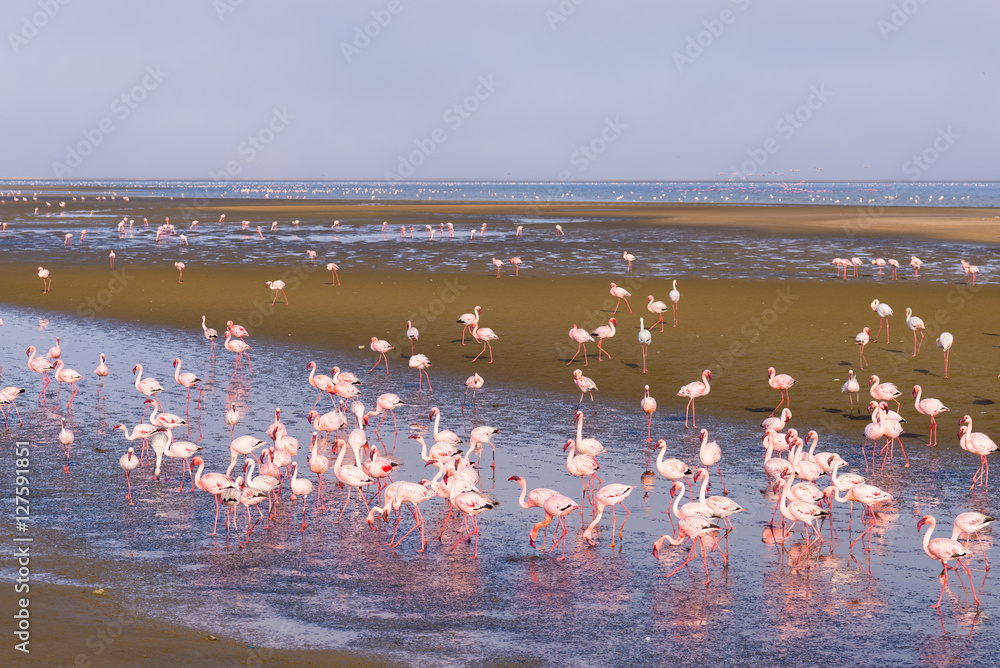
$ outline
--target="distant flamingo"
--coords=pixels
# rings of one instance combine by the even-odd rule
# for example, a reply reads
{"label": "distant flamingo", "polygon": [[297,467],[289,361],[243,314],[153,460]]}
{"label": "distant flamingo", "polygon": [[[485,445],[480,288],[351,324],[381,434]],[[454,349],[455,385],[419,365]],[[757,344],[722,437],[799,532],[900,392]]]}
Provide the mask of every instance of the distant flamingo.
{"label": "distant flamingo", "polygon": [[[972,590],[974,599],[978,606],[980,603],[972,582],[971,571],[961,560],[966,557],[971,556],[971,552],[955,540],[941,537],[931,538],[937,522],[933,516],[925,515],[918,522],[916,530],[920,531],[925,524],[929,526],[923,537],[923,549],[929,557],[941,563],[944,568],[942,582],[942,586],[938,602],[929,606],[939,610],[944,591],[947,585],[949,567],[947,562],[953,559],[966,570],[969,578],[969,585]],[[960,571],[955,567],[956,573],[961,582]]]}
{"label": "distant flamingo", "polygon": [[276,301],[277,294],[280,291],[284,298],[287,306],[289,304],[285,290],[286,284],[280,280],[276,280],[274,281],[266,281],[266,286],[274,292],[272,303],[273,306]]}
{"label": "distant flamingo", "polygon": [[119,461],[120,466],[126,473],[127,485],[128,489],[126,498],[130,505],[134,505],[131,494],[130,479],[130,472],[139,466],[139,460],[134,454],[134,448],[129,447],[127,453],[120,458]]}
{"label": "distant flamingo", "polygon": [[616,319],[611,317],[607,325],[602,325],[596,328],[591,334],[592,336],[596,337],[598,345],[597,346],[599,354],[599,361],[602,361],[602,354],[608,354],[610,361],[611,357],[610,354],[602,348],[602,343],[605,338],[613,338],[616,332],[615,326],[616,324]]}
{"label": "distant flamingo", "polygon": [[862,370],[868,366],[864,351],[865,346],[870,342],[870,327],[864,327],[862,331],[856,335],[855,340],[856,343],[859,347],[859,365]]}
{"label": "distant flamingo", "polygon": [[613,522],[611,546],[614,546],[615,527],[616,521],[615,505],[619,503],[626,512],[626,516],[618,530],[617,534],[620,540],[626,522],[630,514],[629,509],[624,505],[624,501],[635,488],[635,486],[616,483],[604,485],[596,492],[594,503],[598,513],[584,532],[584,537],[591,546],[597,544],[593,539],[593,531],[602,518],[604,510],[608,507],[612,507],[613,517]]}
{"label": "distant flamingo", "polygon": [[[585,394],[589,393],[592,401],[592,405],[594,404],[593,391],[599,390],[598,389],[595,382],[591,379],[583,375],[582,370],[576,369],[573,373],[574,382],[581,391],[581,397],[577,408],[579,408]],[[596,406],[594,406],[594,411],[596,414]]]}
{"label": "distant flamingo", "polygon": [[890,267],[892,272],[891,277],[892,280],[898,280],[898,275],[897,271],[900,266],[899,262],[894,259],[888,259],[887,262]]}
{"label": "distant flamingo", "polygon": [[183,271],[186,266],[184,262],[179,261],[174,263],[175,268],[178,269],[179,273],[178,283],[183,283]]}
{"label": "distant flamingo", "polygon": [[465,334],[467,330],[471,331],[473,325],[478,324],[480,316],[481,307],[477,305],[473,308],[473,313],[465,313],[460,316],[457,322],[464,325],[462,335],[462,345],[465,345]]}
{"label": "distant flamingo", "polygon": [[59,359],[61,355],[60,337],[56,337],[56,343],[50,348],[48,352],[47,357],[54,361]]}
{"label": "distant flamingo", "polygon": [[877,266],[879,270],[879,278],[882,278],[882,273],[883,269],[886,264],[886,260],[882,258],[876,258],[871,261],[871,264]]}
{"label": "distant flamingo", "polygon": [[848,380],[843,383],[842,392],[845,392],[849,393],[850,408],[853,411],[855,407],[855,400],[857,400],[857,408],[859,416],[860,414],[860,399],[859,395],[860,391],[860,383],[855,377],[853,370],[849,370],[848,375]]}
{"label": "distant flamingo", "polygon": [[40,279],[42,279],[43,285],[43,293],[51,292],[51,284],[50,271],[42,267],[38,267],[38,272],[37,274]]}
{"label": "distant flamingo", "polygon": [[76,383],[84,378],[83,376],[74,370],[65,367],[65,363],[61,359],[56,361],[54,371],[54,375],[57,381],[70,384],[71,388],[71,395],[68,404],[68,408],[72,409],[73,400],[78,390]]}
{"label": "distant flamingo", "polygon": [[918,276],[919,269],[923,263],[922,261],[915,256],[911,256],[909,265],[914,269],[914,279],[917,280]]}
{"label": "distant flamingo", "polygon": [[236,408],[236,404],[231,402],[230,407],[226,412],[224,418],[226,425],[231,427],[231,437],[234,433],[235,425],[240,421],[240,415]]}
{"label": "distant flamingo", "polygon": [[893,316],[893,310],[888,304],[880,303],[878,299],[872,301],[870,306],[872,311],[873,311],[880,317],[879,329],[876,335],[874,342],[878,343],[878,337],[882,330],[883,323],[885,324],[886,334],[886,343],[890,343],[889,336],[888,317]]}
{"label": "distant flamingo", "polygon": [[944,379],[948,379],[948,361],[950,348],[952,347],[954,338],[952,334],[948,332],[942,332],[936,341],[936,345],[943,350],[945,375],[944,373]]}
{"label": "distant flamingo", "polygon": [[644,385],[644,397],[640,403],[640,407],[647,416],[647,443],[652,442],[651,435],[651,418],[657,407],[656,400],[649,395],[649,385]]}
{"label": "distant flamingo", "polygon": [[[912,311],[908,306],[905,311],[906,316],[905,321],[908,328],[913,332],[914,342],[914,351],[911,357],[916,357],[919,352],[919,348],[924,339],[924,332],[925,326],[923,320],[920,318],[912,315]],[[920,342],[918,345],[916,337],[918,329],[920,332]]]}
{"label": "distant flamingo", "polygon": [[114,251],[112,250],[109,254],[109,259],[110,269],[114,271],[114,266],[116,255]]}
{"label": "distant flamingo", "polygon": [[202,327],[204,336],[209,342],[211,346],[210,351],[210,356],[214,358],[215,354],[216,342],[219,336],[217,330],[207,327],[206,322],[206,316],[203,314],[202,321]]}
{"label": "distant flamingo", "polygon": [[464,410],[464,406],[466,405],[466,398],[470,389],[473,391],[472,399],[473,409],[475,412],[475,400],[476,392],[483,387],[484,383],[483,377],[476,373],[466,379],[465,384],[466,390],[463,399],[462,409]]}
{"label": "distant flamingo", "polygon": [[960,447],[973,454],[981,456],[981,465],[974,477],[970,491],[975,487],[978,481],[979,486],[988,489],[988,480],[989,466],[986,456],[997,450],[997,444],[984,433],[972,431],[972,417],[966,414],[960,422],[959,439]]}
{"label": "distant flamingo", "polygon": [[312,493],[313,485],[311,481],[305,478],[301,479],[297,478],[298,470],[298,462],[292,462],[291,466],[292,472],[292,476],[290,486],[293,494],[302,498],[303,506],[303,517],[300,531],[304,531],[307,527],[305,519],[306,505],[308,495]]}
{"label": "distant flamingo", "polygon": [[406,324],[407,325],[405,333],[407,337],[411,342],[411,357],[415,352],[415,343],[419,338],[419,330],[412,325],[411,321],[408,320]]}
{"label": "distant flamingo", "polygon": [[701,438],[701,442],[699,456],[703,466],[709,470],[712,465],[716,465],[720,480],[723,484],[724,490],[724,494],[729,494],[721,474],[721,468],[719,463],[722,457],[721,450],[716,440],[708,441],[708,431],[702,428],[700,432]]}
{"label": "distant flamingo", "polygon": [[383,360],[385,363],[385,371],[388,376],[388,361],[385,353],[395,348],[386,341],[375,337],[371,337],[369,346],[372,351],[379,353],[379,358],[370,370],[370,374]]}
{"label": "distant flamingo", "polygon": [[699,397],[707,395],[711,390],[709,383],[712,377],[709,369],[703,371],[701,380],[690,383],[684,386],[677,392],[677,396],[688,397],[689,400],[685,410],[685,429],[689,428],[687,422],[687,415],[690,408],[692,419],[692,427],[697,427],[694,406],[694,400]]}
{"label": "distant flamingo", "polygon": [[338,273],[339,267],[336,263],[331,263],[326,264],[326,269],[331,272],[332,277],[331,280],[331,286],[337,285],[341,284]]}
{"label": "distant flamingo", "polygon": [[667,294],[670,301],[673,315],[673,325],[675,328],[678,324],[678,315],[677,315],[679,304],[680,294],[677,288],[677,280],[672,280],[672,290]]}
{"label": "distant flamingo", "polygon": [[515,267],[515,277],[519,276],[519,268],[522,263],[521,259],[518,257],[513,257],[508,261]]}
{"label": "distant flamingo", "polygon": [[134,427],[130,435],[126,424],[119,424],[112,428],[114,430],[118,429],[122,430],[127,440],[132,441],[142,439],[143,443],[143,449],[140,453],[140,464],[145,454],[148,444],[148,438],[153,434],[161,430],[157,427],[147,423],[142,423]]}
{"label": "distant flamingo", "polygon": [[503,265],[503,261],[493,257],[492,260],[492,264],[496,267],[497,271],[497,278],[500,278],[501,273],[501,269]]}
{"label": "distant flamingo", "polygon": [[188,372],[180,373],[181,361],[179,357],[174,360],[173,365],[175,369],[175,382],[187,389],[187,405],[189,410],[190,394],[190,388],[195,387],[199,390],[199,394],[197,403],[197,407],[200,408],[200,402],[202,395],[202,387],[198,384],[202,381],[196,374]]}
{"label": "distant flamingo", "polygon": [[627,263],[627,273],[632,273],[632,262],[634,262],[636,258],[635,256],[627,251],[623,251],[623,258]]}
{"label": "distant flamingo", "polygon": [[778,390],[782,395],[782,399],[776,408],[772,411],[771,415],[780,408],[783,402],[790,408],[789,392],[789,388],[796,382],[794,378],[787,374],[777,374],[774,367],[768,367],[768,385],[772,388]]}
{"label": "distant flamingo", "polygon": [[493,364],[491,341],[499,338],[491,328],[480,328],[477,321],[472,327],[471,332],[473,339],[483,343],[483,350],[471,361],[474,362],[489,348],[490,356],[489,363]]}
{"label": "distant flamingo", "polygon": [[915,407],[918,413],[929,416],[931,420],[931,424],[928,445],[932,447],[937,447],[937,424],[934,417],[941,412],[950,411],[939,399],[931,398],[921,399],[922,390],[920,385],[914,385],[912,392],[915,399]]}
{"label": "distant flamingo", "polygon": [[61,427],[58,438],[60,442],[66,449],[66,454],[67,464],[63,469],[68,471],[68,462],[70,454],[70,449],[75,440],[74,434],[71,430],[66,428],[66,422],[65,418],[60,418],[61,422]]}
{"label": "distant flamingo", "polygon": [[640,317],[640,329],[637,337],[641,347],[643,362],[643,374],[647,374],[647,362],[648,348],[651,342],[651,332],[644,327],[643,318]]}
{"label": "distant flamingo", "polygon": [[556,224],[555,227],[558,236],[564,236],[564,232],[562,227],[560,224]]}
{"label": "distant flamingo", "polygon": [[613,314],[616,314],[621,301],[624,299],[631,315],[632,310],[628,301],[627,297],[632,295],[628,291],[612,282],[610,285],[610,294],[618,299]]}
{"label": "distant flamingo", "polygon": [[428,383],[429,393],[432,389],[427,370],[432,364],[427,356],[422,354],[414,354],[409,359],[409,365],[411,369],[418,369],[418,392],[422,391],[422,378],[426,375]]}
{"label": "distant flamingo", "polygon": [[578,343],[578,349],[567,365],[572,365],[582,348],[585,356],[585,366],[588,366],[587,355],[585,343],[595,341],[591,334],[584,329],[579,327],[574,323],[573,327],[569,331],[569,336],[573,341]]}
{"label": "distant flamingo", "polygon": [[246,357],[247,362],[250,373],[252,374],[252,367],[248,352],[253,349],[241,339],[232,339],[234,332],[227,330],[224,336],[224,348],[229,351],[237,354],[236,363],[234,369],[234,374],[237,369],[243,356]]}
{"label": "distant flamingo", "polygon": [[647,295],[647,308],[650,312],[658,315],[659,317],[658,321],[654,322],[652,326],[654,329],[657,324],[661,324],[661,333],[664,328],[663,314],[668,308],[667,304],[662,301],[654,301],[653,295]]}

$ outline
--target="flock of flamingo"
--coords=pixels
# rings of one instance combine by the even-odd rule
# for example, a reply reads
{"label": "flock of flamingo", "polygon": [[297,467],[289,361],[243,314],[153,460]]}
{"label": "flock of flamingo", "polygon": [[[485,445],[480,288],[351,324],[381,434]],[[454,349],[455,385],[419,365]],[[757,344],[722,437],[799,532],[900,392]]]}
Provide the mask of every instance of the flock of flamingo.
{"label": "flock of flamingo", "polygon": [[[414,530],[420,533],[420,553],[428,546],[420,504],[437,497],[447,501],[448,512],[437,538],[441,540],[453,513],[463,519],[453,550],[465,540],[473,544],[472,557],[478,556],[478,516],[497,507],[495,501],[480,489],[479,467],[486,443],[492,447],[495,467],[494,427],[480,425],[465,438],[439,426],[443,414],[437,406],[431,410],[433,445],[428,445],[422,434],[413,434],[426,465],[437,467],[434,477],[414,482],[391,479],[399,463],[377,433],[389,414],[398,435],[395,409],[406,405],[396,393],[381,393],[371,411],[360,401],[360,378],[335,366],[328,375],[318,374],[317,362],[309,362],[302,380],[319,392],[307,418],[312,430],[307,461],[317,485],[300,472],[296,458],[301,447],[277,409],[265,439],[250,434],[234,436],[241,417],[233,403],[224,412],[230,431],[230,461],[225,471],[205,472],[207,447],[174,438],[173,431],[187,423],[183,417],[163,411],[161,400],[167,390],[137,363],[132,366],[135,388],[150,416],[132,427],[116,424],[127,440],[143,442],[140,450],[130,446],[118,462],[126,474],[126,501],[132,506],[131,475],[146,464],[158,481],[165,458],[180,462],[182,493],[186,473],[192,488],[211,494],[216,505],[214,537],[221,507],[226,507],[227,547],[231,527],[241,548],[247,545],[268,504],[267,524],[275,520],[285,486],[302,505],[301,531],[307,529],[307,500],[314,496],[314,515],[325,509],[324,476],[331,469],[346,494],[336,522],[341,522],[354,492],[367,511],[365,520],[372,528],[396,515],[390,546],[396,549]],[[870,550],[877,505],[892,502],[892,493],[870,484],[861,475],[837,473],[847,462],[836,452],[816,452],[819,434],[811,429],[804,440],[790,423],[790,393],[796,379],[769,367],[766,382],[782,399],[762,425],[763,467],[776,503],[764,540],[782,543],[800,523],[808,546],[823,541],[822,521],[833,531],[833,501],[865,507],[865,529],[849,544]],[[544,515],[527,533],[532,548],[542,530],[541,549],[565,556],[568,515],[591,506],[591,520],[582,535],[591,545],[606,509],[612,509],[611,546],[621,537],[630,512],[624,503],[636,485],[601,481],[597,457],[608,453],[600,441],[583,435],[582,401],[598,387],[577,368],[572,377],[581,394],[574,417],[575,433],[565,441],[566,471],[582,480],[579,500],[554,489],[530,486],[522,475],[508,478],[522,488],[518,504],[525,509],[539,508]],[[727,564],[730,517],[746,509],[728,497],[721,471],[722,449],[702,427],[698,467],[666,456],[669,446],[663,438],[657,441],[656,471],[670,483],[672,531],[655,540],[652,555],[659,557],[665,542],[675,547],[690,540],[689,554],[667,577],[688,565],[701,550],[707,585],[710,581],[708,555],[717,550]],[[869,381],[871,423],[865,427],[863,449],[871,441],[871,462],[865,454],[866,473],[887,465],[899,444],[907,468],[910,464],[899,438],[903,431],[899,388],[873,374]],[[978,534],[995,520],[983,513],[965,512],[954,519],[951,538],[932,537],[937,521],[929,514],[919,520],[925,554],[944,565],[941,594],[933,607],[940,608],[949,570],[965,569],[977,604],[968,562],[973,556],[968,539]],[[70,411],[83,375],[65,366],[58,338],[44,357],[28,347],[28,369],[41,375],[39,401],[45,403],[50,371],[58,383],[70,385]],[[617,314],[623,300],[631,315],[630,292],[612,282],[608,290],[617,301],[608,323],[590,332],[573,324],[568,337],[579,346],[567,365],[573,365],[581,351],[588,366],[587,343],[595,342],[599,361],[612,357],[602,344],[616,335]],[[998,447],[987,435],[972,431],[972,418],[966,414],[960,422],[959,445],[981,460],[972,485],[988,488],[988,455]],[[663,314],[671,309],[673,326],[677,328],[680,296],[675,279],[666,302],[647,296],[647,310],[659,318],[647,330],[641,317],[638,340],[642,348],[644,375],[652,328],[665,326]],[[482,348],[473,363],[487,353],[493,364],[492,342],[500,339],[492,329],[480,326],[480,305],[456,320],[462,327],[462,346],[467,333]],[[699,379],[680,388],[676,395],[687,400],[684,428],[697,428],[694,401],[710,394],[712,373],[706,368]],[[235,354],[235,375],[244,357],[251,374],[247,329],[229,320],[222,335],[225,350]],[[949,410],[940,400],[923,397],[920,385],[912,387],[916,413],[930,417],[929,446],[937,446],[937,415]],[[407,321],[404,335],[411,341],[410,368],[418,370],[418,393],[425,378],[430,392],[429,358],[416,350],[420,332]],[[195,410],[202,410],[202,379],[174,358],[174,382],[186,390],[189,414],[192,388],[198,390]],[[379,355],[368,373],[383,365],[388,376],[390,342],[371,336],[370,349]],[[647,384],[639,406],[647,418],[647,444],[652,442],[652,417],[658,407]],[[919,354],[925,324],[906,308],[906,324],[913,334],[913,357]],[[860,383],[851,370],[842,390],[849,394],[851,409],[860,411]],[[0,391],[0,407],[7,425],[8,409],[25,389],[9,386]],[[879,321],[876,343],[894,310],[877,299],[870,304]],[[219,333],[202,317],[201,327],[214,361]],[[867,367],[864,347],[871,341],[869,326],[856,336],[861,370]],[[58,440],[66,447],[67,471],[74,437],[63,419]],[[466,381],[466,395],[471,388],[473,409],[484,380],[477,372]],[[850,266],[857,277],[860,258],[833,260],[845,280]],[[725,490],[723,496],[707,496],[712,466]],[[945,373],[953,337],[944,331],[936,343],[944,351]],[[110,372],[103,353],[94,372],[102,383]],[[405,509],[412,515],[413,525],[396,540]],[[283,281],[268,281],[276,302],[279,291],[288,305]],[[49,271],[38,267],[44,293],[52,289]],[[871,264],[891,267],[894,280],[899,262],[877,258]],[[973,284],[979,268],[962,261],[963,269]],[[629,273],[637,257],[626,251],[622,253]],[[158,236],[174,232],[169,221],[156,231]],[[910,263],[916,279],[922,262],[914,256]],[[316,410],[326,395],[331,401],[330,411]],[[558,523],[551,544],[546,541],[551,521]],[[791,526],[776,526],[773,521],[779,513]],[[373,416],[379,420],[370,439],[368,429]],[[498,279],[504,262],[493,257]],[[243,509],[247,516],[245,530],[238,526]],[[626,513],[618,526],[617,505]],[[182,283],[184,263],[175,264]],[[517,275],[521,260],[511,258]],[[328,265],[337,284],[336,265]],[[817,484],[828,475],[828,485]]]}

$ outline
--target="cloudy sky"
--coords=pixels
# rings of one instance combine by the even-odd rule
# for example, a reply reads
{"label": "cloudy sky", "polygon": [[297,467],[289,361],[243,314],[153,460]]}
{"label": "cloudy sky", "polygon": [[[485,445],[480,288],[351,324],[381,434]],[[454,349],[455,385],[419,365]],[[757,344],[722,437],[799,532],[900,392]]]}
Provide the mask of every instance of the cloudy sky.
{"label": "cloudy sky", "polygon": [[369,0],[361,1],[178,0],[151,3],[125,0],[7,0],[0,9],[5,44],[0,45],[0,121],[4,125],[0,177],[97,178],[717,180],[726,178],[1000,180],[997,124],[1000,4],[988,1],[846,0],[839,2],[738,0],[658,1],[565,0]]}

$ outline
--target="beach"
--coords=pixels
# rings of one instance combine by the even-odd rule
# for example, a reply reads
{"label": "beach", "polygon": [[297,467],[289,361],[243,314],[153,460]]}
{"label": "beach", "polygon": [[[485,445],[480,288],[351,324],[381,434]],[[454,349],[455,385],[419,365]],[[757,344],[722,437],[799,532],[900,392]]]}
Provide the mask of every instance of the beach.
{"label": "beach", "polygon": [[[306,384],[308,358],[284,357],[292,349],[326,353],[319,372],[336,364],[361,375],[364,402],[373,403],[384,372],[367,346],[373,336],[396,346],[388,355],[392,388],[418,407],[448,396],[453,416],[465,376],[477,372],[489,378],[481,410],[492,420],[505,410],[525,411],[517,396],[536,397],[538,425],[517,424],[518,446],[538,448],[532,437],[573,431],[571,412],[581,398],[570,373],[579,368],[600,388],[584,408],[603,429],[614,432],[614,451],[630,450],[626,480],[654,467],[639,403],[645,383],[659,403],[652,430],[696,453],[695,430],[684,431],[685,400],[675,392],[711,369],[712,393],[696,401],[698,426],[724,424],[733,454],[730,464],[739,492],[756,497],[763,484],[757,424],[771,413],[780,395],[766,386],[768,366],[796,377],[789,397],[797,428],[820,430],[823,449],[848,451],[852,466],[864,465],[857,450],[868,414],[851,409],[841,386],[852,369],[861,381],[863,409],[871,373],[897,382],[910,417],[903,440],[910,458],[937,475],[961,461],[963,471],[947,489],[968,485],[967,459],[957,460],[954,435],[963,412],[974,415],[977,430],[996,434],[1000,420],[990,408],[1000,362],[1000,330],[989,323],[1000,304],[1000,292],[987,268],[997,239],[994,209],[883,207],[716,206],[572,203],[378,203],[238,201],[199,202],[196,213],[174,202],[133,197],[129,202],[69,203],[68,215],[96,209],[100,226],[79,218],[45,221],[48,228],[72,232],[89,225],[89,239],[64,249],[56,236],[9,251],[0,237],[2,300],[9,307],[79,323],[80,332],[112,322],[120,347],[105,350],[121,381],[131,414],[139,404],[128,369],[146,355],[147,333],[129,341],[130,325],[188,341],[202,369],[209,363],[200,319],[223,333],[228,319],[249,328],[254,372],[282,383]],[[114,588],[97,597],[87,587],[43,582],[31,602],[36,626],[30,665],[72,664],[77,648],[97,665],[387,665],[427,654],[375,653],[373,637],[346,650],[292,648],[247,639],[245,626],[232,637],[201,626],[188,627]],[[453,590],[483,588],[493,599],[516,605],[495,590],[489,568],[526,567],[553,593],[574,587],[544,565],[520,556],[482,558],[484,573],[470,573],[465,554]],[[830,248],[891,248],[903,265],[895,282],[867,263],[859,278],[836,279]],[[150,243],[151,230],[135,228],[147,245],[130,247],[114,230],[118,218],[148,219],[153,228],[167,216],[192,239],[190,247]],[[913,413],[911,389],[918,381],[951,404],[952,412],[938,418],[945,447],[926,448],[927,419]],[[456,655],[452,663],[557,663],[551,649],[527,648],[514,657],[494,640],[477,652]],[[577,345],[566,334],[573,324],[591,331],[614,316],[618,333],[603,343],[611,358],[599,362],[594,344],[570,366]],[[475,340],[462,347],[459,315],[482,306],[481,324],[496,331],[492,365]],[[430,357],[434,395],[417,394],[417,372],[408,368],[407,319],[421,330],[416,350]],[[909,487],[898,532],[912,537],[921,570],[935,569],[922,555],[909,515],[946,494],[925,496]],[[236,363],[220,339],[212,374],[219,395],[249,392],[249,380],[222,381]],[[24,349],[6,349],[3,385],[19,382],[29,388],[24,413],[40,380],[23,372]],[[676,328],[668,309],[662,331],[646,306],[647,294],[664,301],[676,278],[681,295]],[[119,619],[136,620],[99,658],[86,641]],[[892,304],[891,337],[874,342],[878,319],[869,306],[873,299]],[[903,315],[908,306],[925,320],[924,338],[917,357]],[[969,249],[985,268],[976,285],[967,284],[957,260]],[[955,335],[947,381],[936,337],[945,330]],[[867,325],[874,341],[864,350],[872,368],[861,370],[854,336]],[[637,336],[641,316],[653,336],[645,375]],[[880,484],[907,486],[898,452]],[[519,277],[508,263],[497,277],[490,257],[524,258]],[[909,265],[908,247],[920,248],[926,265],[916,280]],[[589,552],[573,569],[601,568],[602,559],[623,559]],[[53,291],[44,294],[35,270],[42,264],[52,271]],[[25,205],[7,203],[4,216],[19,207],[13,227],[30,225]],[[278,279],[287,283],[288,306],[275,294],[264,283]],[[630,291],[629,306],[608,294],[611,280]],[[639,522],[660,521],[660,510],[647,503]],[[887,576],[893,556],[877,557],[875,575]],[[325,261],[336,258],[341,284],[334,286]],[[490,222],[484,240],[467,239],[483,220]],[[694,641],[659,618],[655,629]],[[632,273],[626,272],[622,249],[639,257]],[[266,543],[271,550],[287,549],[294,535]],[[647,558],[649,545],[630,544],[626,551]],[[63,564],[50,568],[69,580],[75,569]],[[325,242],[336,219],[344,237]],[[182,283],[172,263],[181,256],[186,263]],[[118,248],[115,269],[109,267],[106,249]],[[524,238],[514,237],[514,227],[526,216]],[[195,232],[183,230],[195,215],[203,221]],[[413,237],[400,239],[399,226],[414,226]],[[727,238],[738,240],[708,263]],[[393,555],[379,555],[379,566],[389,569]],[[78,530],[63,520],[64,541]],[[363,526],[350,539],[363,542],[369,530]],[[522,512],[505,497],[503,513]],[[90,358],[73,363],[89,376]],[[247,232],[237,232],[241,218],[253,221]],[[101,430],[119,419],[113,407]],[[322,248],[314,264],[303,251]],[[506,468],[496,484],[511,487]],[[175,413],[184,400],[173,387]],[[457,236],[441,238],[449,221]],[[263,225],[265,239],[254,239],[256,225]],[[566,229],[565,237],[555,236],[556,220]],[[157,508],[172,497],[155,493]],[[656,598],[656,609],[675,605]],[[574,550],[588,551],[579,536]],[[142,591],[132,580],[124,591]],[[440,237],[425,236],[429,224]]]}

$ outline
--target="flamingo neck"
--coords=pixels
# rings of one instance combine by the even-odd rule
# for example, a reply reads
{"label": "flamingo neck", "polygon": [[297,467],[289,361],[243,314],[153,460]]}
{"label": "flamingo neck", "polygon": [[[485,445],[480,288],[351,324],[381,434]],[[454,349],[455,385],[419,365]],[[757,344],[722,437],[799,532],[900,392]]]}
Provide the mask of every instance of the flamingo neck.
{"label": "flamingo neck", "polygon": [[528,508],[525,502],[525,498],[527,493],[527,488],[526,483],[522,478],[516,482],[521,486],[522,490],[519,499],[519,505],[523,508]]}
{"label": "flamingo neck", "polygon": [[706,502],[706,493],[709,482],[709,476],[706,469],[701,485],[699,495],[699,499],[700,503],[705,504]]}
{"label": "flamingo neck", "polygon": [[684,494],[684,488],[683,484],[682,484],[677,495],[675,497],[674,501],[672,505],[672,511],[675,517],[682,520],[683,516],[680,514],[679,509],[680,503]]}
{"label": "flamingo neck", "polygon": [[937,558],[929,551],[929,545],[931,538],[936,526],[936,519],[928,515],[929,518],[927,522],[928,526],[924,534],[923,541],[923,548],[926,554],[932,558]]}

